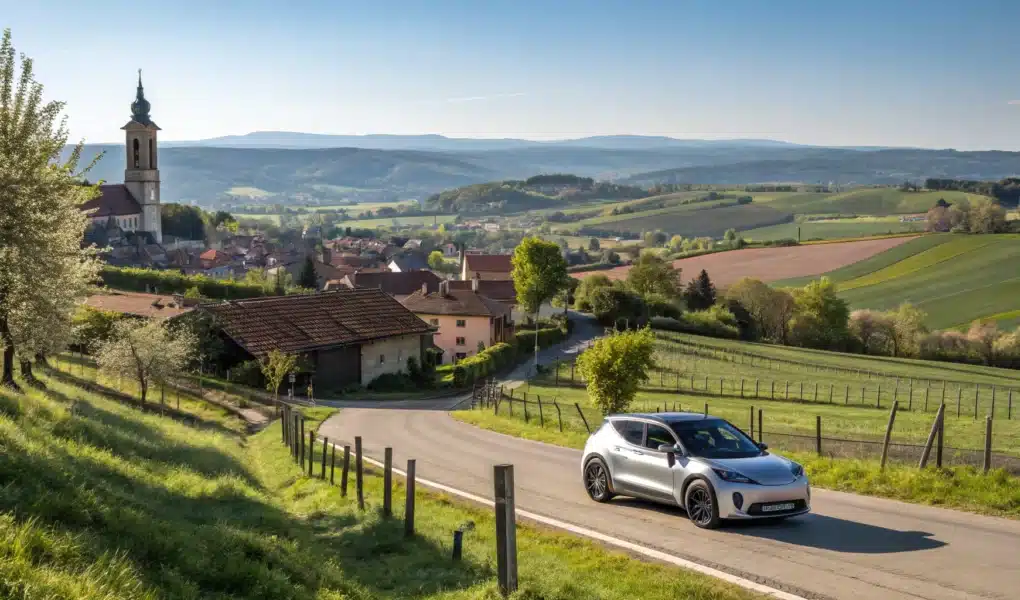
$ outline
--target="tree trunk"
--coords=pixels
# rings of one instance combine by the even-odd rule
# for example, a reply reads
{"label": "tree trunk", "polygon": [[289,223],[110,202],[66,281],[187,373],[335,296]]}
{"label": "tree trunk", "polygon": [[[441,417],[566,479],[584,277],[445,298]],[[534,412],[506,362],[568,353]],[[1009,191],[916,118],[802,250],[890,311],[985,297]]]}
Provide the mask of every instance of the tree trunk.
{"label": "tree trunk", "polygon": [[0,387],[7,387],[16,391],[20,391],[20,388],[14,379],[15,345],[10,331],[7,313],[0,314],[0,344],[4,345],[3,355],[2,376],[0,376]]}
{"label": "tree trunk", "polygon": [[140,379],[140,401],[143,406],[146,402],[147,388],[147,384],[143,377],[143,379]]}
{"label": "tree trunk", "polygon": [[34,377],[32,362],[26,359],[21,359],[19,360],[22,379],[29,385],[35,387],[44,387],[41,381]]}
{"label": "tree trunk", "polygon": [[38,352],[35,357],[36,363],[44,367],[50,367],[46,356]]}

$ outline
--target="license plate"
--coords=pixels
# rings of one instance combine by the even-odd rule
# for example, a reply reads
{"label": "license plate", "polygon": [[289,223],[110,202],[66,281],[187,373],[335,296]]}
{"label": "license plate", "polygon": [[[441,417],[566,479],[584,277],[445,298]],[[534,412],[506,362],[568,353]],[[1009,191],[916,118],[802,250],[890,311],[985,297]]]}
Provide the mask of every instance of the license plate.
{"label": "license plate", "polygon": [[775,512],[793,510],[795,507],[795,503],[791,502],[786,503],[770,504],[762,505],[761,509],[763,512]]}

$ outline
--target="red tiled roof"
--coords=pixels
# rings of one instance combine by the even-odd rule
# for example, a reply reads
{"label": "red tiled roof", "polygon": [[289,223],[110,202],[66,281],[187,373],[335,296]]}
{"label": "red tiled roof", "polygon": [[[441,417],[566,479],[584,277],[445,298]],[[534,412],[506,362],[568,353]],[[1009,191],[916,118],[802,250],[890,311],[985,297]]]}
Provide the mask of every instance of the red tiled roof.
{"label": "red tiled roof", "polygon": [[512,313],[508,305],[471,291],[452,290],[443,295],[432,293],[423,296],[420,290],[402,300],[403,305],[416,314],[444,315],[485,316],[500,316]]}
{"label": "red tiled roof", "polygon": [[[480,280],[478,282],[478,293],[497,301],[512,303],[516,303],[516,291],[512,280]],[[452,280],[448,282],[450,290],[472,291],[472,280]]]}
{"label": "red tiled roof", "polygon": [[129,191],[124,184],[99,185],[99,195],[80,206],[83,211],[94,211],[89,213],[90,217],[122,216],[138,214],[142,212],[139,204]]}
{"label": "red tiled roof", "polygon": [[473,254],[466,254],[465,259],[468,270],[488,272],[504,272],[508,273],[512,271],[511,255],[495,255]]}
{"label": "red tiled roof", "polygon": [[285,352],[304,352],[316,349],[350,345],[387,337],[429,333],[433,328],[379,289],[347,289],[304,295],[294,295],[232,301],[203,305],[202,309],[214,314],[226,334],[253,355],[262,356],[275,348]]}
{"label": "red tiled roof", "polygon": [[200,259],[210,261],[214,261],[223,254],[221,252],[215,249],[210,249],[201,253],[199,257]]}
{"label": "red tiled roof", "polygon": [[178,305],[173,296],[129,292],[111,291],[106,293],[89,296],[86,300],[85,304],[95,309],[148,318],[173,318],[189,312],[192,308]]}

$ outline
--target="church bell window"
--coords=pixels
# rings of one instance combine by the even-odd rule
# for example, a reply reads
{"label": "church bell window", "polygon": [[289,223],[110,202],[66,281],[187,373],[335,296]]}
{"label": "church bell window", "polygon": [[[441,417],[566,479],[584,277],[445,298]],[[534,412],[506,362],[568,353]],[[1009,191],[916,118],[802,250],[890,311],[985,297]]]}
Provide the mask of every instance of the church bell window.
{"label": "church bell window", "polygon": [[133,168],[140,168],[140,146],[139,141],[136,137],[133,141]]}

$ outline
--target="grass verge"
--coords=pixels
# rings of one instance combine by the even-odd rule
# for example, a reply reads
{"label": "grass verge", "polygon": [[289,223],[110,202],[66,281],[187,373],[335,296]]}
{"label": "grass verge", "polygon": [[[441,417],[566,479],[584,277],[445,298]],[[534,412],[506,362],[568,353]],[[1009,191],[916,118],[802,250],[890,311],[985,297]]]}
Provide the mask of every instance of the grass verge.
{"label": "grass verge", "polygon": [[[446,496],[420,491],[417,497],[417,537],[405,541],[399,507],[393,519],[380,515],[382,479],[368,468],[365,491],[367,510],[361,511],[328,482],[304,475],[280,442],[279,422],[248,438],[242,423],[225,411],[203,408],[200,402],[183,399],[180,408],[204,413],[195,427],[81,389],[62,377],[41,376],[49,389],[16,394],[0,390],[0,597],[102,599],[210,598],[323,599],[413,598],[429,600],[489,599],[498,597],[495,584],[494,525],[490,511],[459,505]],[[573,536],[522,525],[518,532],[522,589],[515,597],[555,599],[634,597],[651,585],[661,596],[716,600],[758,597],[714,579],[670,567],[638,561]],[[476,527],[466,535],[463,561],[450,560],[450,533],[468,520]],[[328,416],[330,408],[307,409],[310,425]],[[403,497],[399,483],[394,496]]]}

